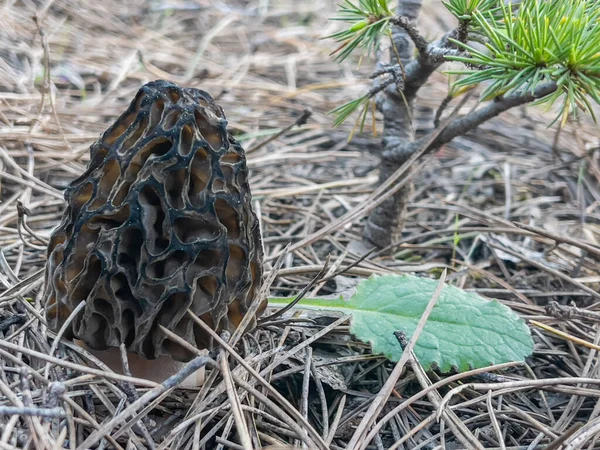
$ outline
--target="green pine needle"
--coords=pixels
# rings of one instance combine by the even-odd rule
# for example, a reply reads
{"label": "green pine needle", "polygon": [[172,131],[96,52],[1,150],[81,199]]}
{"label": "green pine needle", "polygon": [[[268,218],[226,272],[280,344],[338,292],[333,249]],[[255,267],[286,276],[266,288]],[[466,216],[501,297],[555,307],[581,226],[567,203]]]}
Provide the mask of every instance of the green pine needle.
{"label": "green pine needle", "polygon": [[[465,63],[473,69],[449,72],[464,75],[456,84],[461,87],[488,82],[482,94],[482,99],[491,99],[501,95],[517,93],[533,92],[539,85],[550,82],[556,83],[557,91],[535,103],[549,106],[562,99],[559,116],[563,124],[570,113],[580,109],[593,115],[593,108],[590,99],[600,104],[600,3],[595,0],[571,0],[555,1],[523,0],[516,11],[501,2],[502,17],[500,21],[493,20],[489,12],[473,11],[471,16],[485,38],[485,49],[476,49],[466,44],[453,41],[469,54],[465,57],[448,57],[448,59]],[[457,0],[451,3],[464,3],[468,0]]]}
{"label": "green pine needle", "polygon": [[334,128],[339,126],[346,121],[346,119],[352,115],[356,111],[362,107],[366,110],[370,99],[369,95],[365,95],[340,106],[329,112],[329,114],[334,114]]}
{"label": "green pine needle", "polygon": [[[482,100],[490,100],[503,95],[533,93],[539,86],[550,82],[557,85],[556,91],[533,103],[551,106],[557,102],[561,107],[557,119],[564,123],[570,114],[582,109],[594,118],[593,102],[600,104],[600,0],[524,0],[506,4],[504,0],[445,0],[444,4],[468,32],[469,44],[451,40],[466,53],[460,56],[446,56],[448,60],[460,62],[468,66],[463,70],[453,70],[445,73],[460,75],[453,86],[453,92],[462,92],[482,83],[486,86],[481,94]],[[358,50],[368,55],[376,50],[382,38],[389,35],[394,15],[386,0],[343,0],[334,19],[347,22],[349,27],[328,37],[339,42],[339,47],[333,52],[337,61],[342,61]],[[366,95],[331,111],[335,116],[334,126],[338,126],[359,109],[364,108],[358,120],[363,124],[371,98]]]}
{"label": "green pine needle", "polygon": [[451,13],[460,20],[470,20],[472,15],[475,11],[484,12],[495,12],[499,7],[499,0],[451,0],[442,2]]}
{"label": "green pine needle", "polygon": [[390,26],[390,21],[394,16],[387,3],[387,0],[359,0],[356,3],[351,0],[345,0],[339,5],[338,15],[331,20],[347,22],[350,26],[343,30],[325,37],[333,39],[341,44],[340,46],[332,52],[339,63],[349,57],[355,50],[360,49],[368,55],[372,54],[378,47],[381,37],[385,35]]}

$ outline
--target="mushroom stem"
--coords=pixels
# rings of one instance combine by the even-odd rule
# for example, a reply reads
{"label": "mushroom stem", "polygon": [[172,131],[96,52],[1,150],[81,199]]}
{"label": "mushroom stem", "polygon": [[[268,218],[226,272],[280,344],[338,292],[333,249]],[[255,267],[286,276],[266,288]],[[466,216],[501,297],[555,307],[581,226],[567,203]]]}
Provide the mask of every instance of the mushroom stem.
{"label": "mushroom stem", "polygon": [[[127,352],[127,357],[131,376],[161,383],[178,372],[187,364],[183,362],[176,361],[167,356],[162,356],[156,359],[149,360],[131,352]],[[76,339],[75,343],[100,360],[116,373],[124,375],[121,353],[119,348],[113,347],[106,350],[93,350],[82,341]],[[203,385],[205,376],[205,370],[204,366],[183,381],[179,387],[189,389],[197,389]]]}

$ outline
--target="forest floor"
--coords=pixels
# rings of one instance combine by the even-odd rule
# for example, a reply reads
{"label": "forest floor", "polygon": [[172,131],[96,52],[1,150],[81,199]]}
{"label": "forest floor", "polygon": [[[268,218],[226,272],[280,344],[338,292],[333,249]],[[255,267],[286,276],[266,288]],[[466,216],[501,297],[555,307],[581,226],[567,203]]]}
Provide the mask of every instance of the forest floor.
{"label": "forest floor", "polygon": [[[142,84],[159,78],[210,92],[226,112],[230,129],[246,148],[252,193],[261,217],[267,275],[272,278],[271,296],[297,295],[322,271],[348,270],[314,285],[309,294],[330,295],[346,291],[371,274],[414,274],[437,279],[446,268],[448,283],[505,303],[527,321],[539,321],[568,334],[566,338],[530,325],[536,348],[525,364],[474,374],[419,373],[417,362],[407,369],[385,401],[383,413],[374,421],[381,428],[363,448],[533,449],[600,448],[600,360],[597,353],[600,336],[600,158],[598,132],[588,117],[568,124],[560,133],[548,126],[553,116],[534,106],[511,110],[437,152],[423,171],[413,175],[414,188],[401,243],[389,254],[374,254],[362,261],[347,248],[357,239],[376,185],[379,138],[366,131],[347,141],[354,121],[334,129],[328,111],[367,92],[372,62],[336,64],[329,55],[336,43],[324,38],[340,25],[327,20],[336,11],[333,1],[277,0],[254,2],[184,1],[6,0],[0,8],[0,387],[0,448],[80,448],[94,436],[97,448],[241,449],[245,446],[296,445],[305,448],[344,449],[395,366],[349,334],[348,319],[315,315],[304,321],[288,316],[252,331],[235,349],[255,371],[251,373],[230,356],[228,370],[207,368],[207,382],[201,391],[133,385],[97,369],[89,355],[65,341],[55,348],[44,324],[42,298],[46,244],[65,207],[62,190],[86,169],[90,145],[126,108]],[[454,25],[442,8],[428,3],[420,19],[429,39],[436,38]],[[446,75],[438,72],[421,92],[420,108],[434,111],[447,93]],[[440,398],[466,381],[479,383],[457,394],[438,421]],[[312,113],[305,125],[293,126],[307,108]],[[339,218],[360,208],[364,211],[350,222]],[[404,402],[405,407],[381,422],[384,415]],[[567,306],[568,316],[558,314],[556,305]],[[475,106],[475,96],[463,111]]]}

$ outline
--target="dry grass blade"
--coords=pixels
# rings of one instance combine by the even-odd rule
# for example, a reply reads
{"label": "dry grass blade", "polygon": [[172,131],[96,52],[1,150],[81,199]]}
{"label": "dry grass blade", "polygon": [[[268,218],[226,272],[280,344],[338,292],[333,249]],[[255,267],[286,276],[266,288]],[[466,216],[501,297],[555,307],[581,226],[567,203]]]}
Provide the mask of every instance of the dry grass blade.
{"label": "dry grass blade", "polygon": [[221,350],[220,359],[221,372],[223,375],[226,385],[227,394],[230,401],[232,410],[236,424],[236,428],[244,450],[252,450],[253,446],[250,437],[248,433],[246,421],[242,409],[240,400],[235,388],[232,377],[225,350]]}
{"label": "dry grass blade", "polygon": [[569,334],[556,329],[556,328],[550,326],[534,320],[530,320],[530,323],[538,327],[555,335],[573,342],[584,346],[588,348],[600,351],[600,346],[595,344],[576,337]]}
{"label": "dry grass blade", "polygon": [[373,400],[370,407],[361,421],[348,444],[348,450],[361,450],[366,448],[369,442],[365,439],[369,429],[381,412],[395,385],[410,358],[411,353],[425,325],[430,314],[442,291],[446,277],[446,270],[441,275],[438,285],[422,315],[413,334],[400,359],[382,388]]}
{"label": "dry grass blade", "polygon": [[25,348],[0,340],[0,347],[10,350],[23,353],[29,356],[34,357],[46,362],[90,374],[119,381],[127,382],[143,386],[154,387],[158,384],[148,380],[121,375],[114,373],[95,369],[78,364],[73,363],[41,353],[31,349]]}
{"label": "dry grass blade", "polygon": [[261,318],[259,322],[269,322],[274,320],[283,315],[294,307],[298,302],[302,300],[309,291],[322,279],[326,272],[328,268],[329,259],[327,259],[321,270],[317,274],[311,281],[289,304],[284,307],[279,309],[274,313],[266,317]]}
{"label": "dry grass blade", "polygon": [[[340,24],[330,21],[336,10],[335,0],[280,2],[205,2],[52,0],[2,2],[0,38],[0,382],[0,449],[81,448],[92,436],[98,448],[218,449],[301,445],[322,450],[347,448],[358,424],[372,424],[355,444],[384,448],[478,448],[457,437],[473,435],[484,448],[500,448],[499,428],[507,448],[585,448],[597,431],[600,366],[597,359],[600,225],[600,156],[596,126],[584,116],[557,132],[547,129],[548,115],[534,106],[511,110],[401,170],[387,184],[377,187],[380,138],[357,131],[349,143],[353,120],[333,130],[329,111],[366,93],[375,62],[354,60],[340,66],[329,57],[333,41],[320,38],[339,30]],[[447,283],[499,300],[532,322],[552,325],[552,332],[532,327],[536,350],[525,364],[498,365],[461,374],[426,373],[430,386],[414,363],[388,392],[394,366],[350,334],[347,317],[290,309],[250,330],[257,300],[226,344],[213,338],[222,355],[216,366],[206,367],[205,385],[198,389],[160,387],[157,383],[116,374],[74,343],[47,330],[42,299],[47,242],[62,216],[64,188],[83,173],[90,160],[89,147],[127,106],[141,85],[159,77],[210,92],[225,109],[231,131],[247,151],[253,205],[259,214],[267,265],[260,297],[345,296],[363,279],[375,275],[410,273],[434,278],[448,268]],[[361,238],[363,216],[409,179],[414,184],[401,243],[360,257],[349,251],[349,244]],[[419,95],[414,121],[417,136],[433,132],[435,113],[448,94],[448,77],[437,72]],[[440,36],[451,30],[455,20],[439,2],[425,2],[420,25]],[[457,394],[442,400],[443,420],[438,423],[438,391]],[[458,113],[478,106],[477,88]],[[386,414],[366,413],[374,399]],[[170,340],[177,341],[178,333],[166,331]],[[383,125],[375,113],[378,136]]]}
{"label": "dry grass blade", "polygon": [[[199,318],[191,312],[189,310],[188,313],[196,323],[212,336],[215,341],[217,342],[247,370],[250,375],[273,395],[280,402],[286,407],[286,410],[290,412],[292,417],[302,423],[310,436],[319,447],[326,450],[326,446],[321,437],[310,425],[302,415],[278,392],[265,380],[262,375],[255,371],[251,366],[247,364],[245,360],[219,336]],[[267,372],[269,368],[267,368],[262,372]]]}
{"label": "dry grass blade", "polygon": [[458,394],[465,389],[469,389],[485,391],[499,391],[507,389],[529,389],[535,387],[540,387],[544,389],[553,385],[570,384],[577,384],[582,383],[596,385],[600,384],[600,380],[589,378],[566,377],[561,378],[538,380],[517,381],[501,383],[469,383],[453,389],[445,395],[438,411],[438,416],[440,416],[449,403],[453,396]]}
{"label": "dry grass blade", "polygon": [[[447,410],[442,415],[442,420],[448,423],[450,428],[456,437],[466,448],[484,450],[483,446],[468,428],[452,410]],[[409,350],[410,356],[409,361],[420,384],[424,391],[426,391],[429,399],[436,409],[440,408],[442,397],[436,390],[427,390],[431,385],[431,383],[413,351]],[[406,348],[402,351],[408,351]]]}
{"label": "dry grass blade", "polygon": [[522,223],[514,222],[514,225],[521,229],[547,237],[553,240],[557,243],[564,243],[572,245],[580,248],[588,252],[597,256],[600,256],[600,247],[593,245],[588,244],[579,240],[570,238],[569,236],[565,236],[557,235],[553,233],[543,229]]}
{"label": "dry grass blade", "polygon": [[211,362],[210,356],[199,356],[188,364],[176,374],[166,380],[160,385],[150,390],[126,408],[119,414],[106,423],[98,430],[91,434],[78,448],[83,449],[89,448],[100,440],[104,434],[108,433],[116,427],[128,420],[129,416],[135,413],[140,409],[167,391],[176,387],[184,380],[200,368]]}

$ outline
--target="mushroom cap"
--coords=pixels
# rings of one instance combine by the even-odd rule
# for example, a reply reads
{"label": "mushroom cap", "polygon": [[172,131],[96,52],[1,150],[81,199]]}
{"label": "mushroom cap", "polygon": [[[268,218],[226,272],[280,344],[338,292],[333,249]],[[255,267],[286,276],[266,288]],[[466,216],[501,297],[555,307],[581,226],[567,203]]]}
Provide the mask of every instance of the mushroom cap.
{"label": "mushroom cap", "polygon": [[[258,220],[252,209],[247,167],[244,150],[228,131],[224,113],[208,93],[159,80],[147,84],[140,89],[128,108],[90,148],[91,157],[86,171],[69,185],[65,193],[67,204],[61,223],[53,232],[49,243],[44,292],[48,328],[59,330],[80,302],[87,304],[69,323],[65,337],[80,339],[92,349],[101,350],[125,344],[128,350],[151,360],[167,354],[176,360],[187,361],[192,357],[189,351],[167,338],[157,325],[163,325],[197,348],[210,348],[212,339],[187,314],[188,308],[215,330],[234,330],[258,295],[263,271],[262,264],[263,253]],[[263,300],[257,314],[261,314],[267,303]]]}

